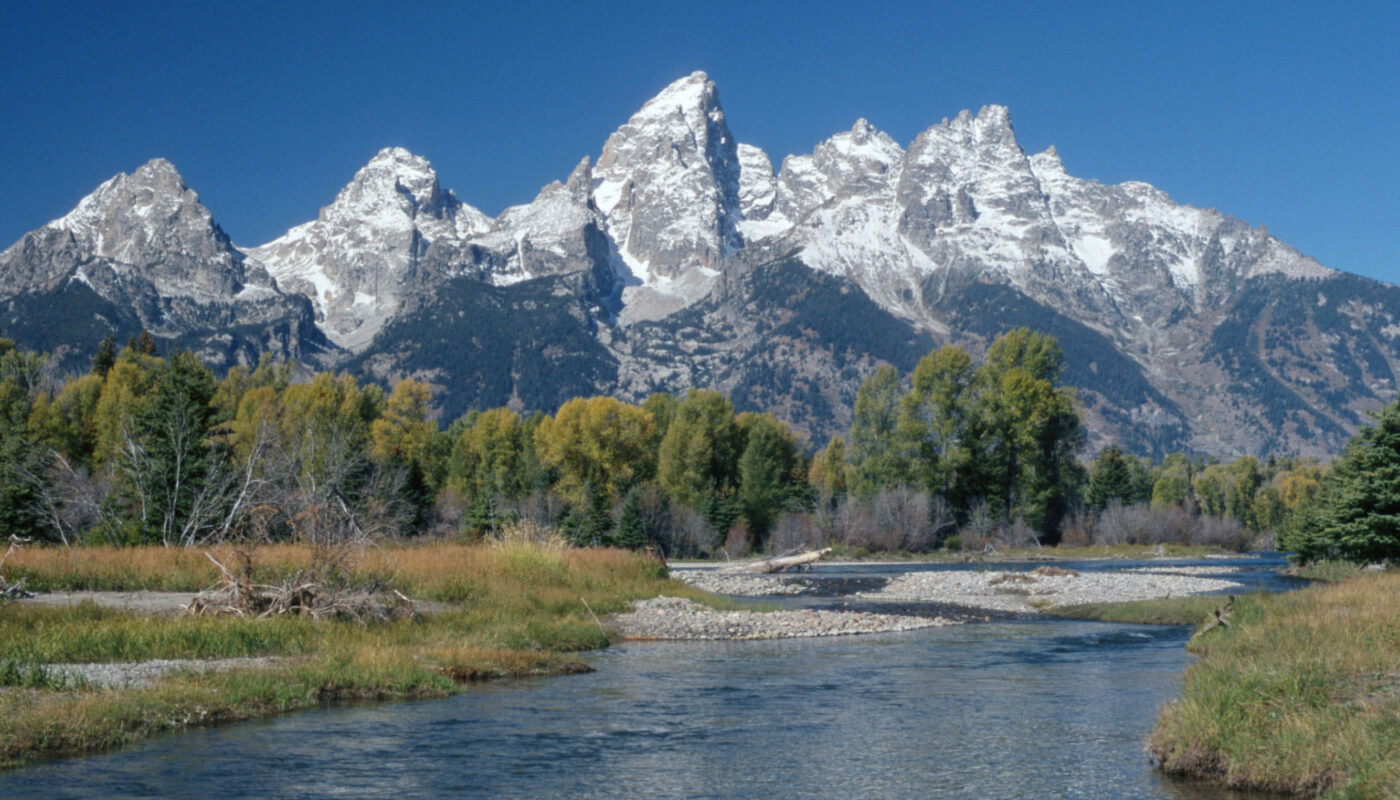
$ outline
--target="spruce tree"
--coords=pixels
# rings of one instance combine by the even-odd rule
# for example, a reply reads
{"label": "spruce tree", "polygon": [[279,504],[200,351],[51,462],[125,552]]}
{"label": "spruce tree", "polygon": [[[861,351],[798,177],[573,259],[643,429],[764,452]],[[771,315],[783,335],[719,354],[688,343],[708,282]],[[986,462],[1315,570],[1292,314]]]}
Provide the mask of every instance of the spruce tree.
{"label": "spruce tree", "polygon": [[1400,558],[1400,400],[1385,407],[1377,417],[1375,424],[1357,434],[1334,464],[1314,513],[1305,513],[1281,543],[1297,552],[1298,557],[1309,560],[1326,557],[1337,557],[1361,563]]}
{"label": "spruce tree", "polygon": [[641,511],[640,486],[630,489],[623,501],[613,541],[617,546],[634,550],[641,549],[647,542],[647,534]]}
{"label": "spruce tree", "polygon": [[1101,511],[1112,502],[1116,501],[1123,504],[1131,504],[1135,498],[1136,490],[1131,469],[1121,450],[1115,445],[1107,448],[1097,456],[1092,466],[1088,492],[1088,503],[1096,511]]}

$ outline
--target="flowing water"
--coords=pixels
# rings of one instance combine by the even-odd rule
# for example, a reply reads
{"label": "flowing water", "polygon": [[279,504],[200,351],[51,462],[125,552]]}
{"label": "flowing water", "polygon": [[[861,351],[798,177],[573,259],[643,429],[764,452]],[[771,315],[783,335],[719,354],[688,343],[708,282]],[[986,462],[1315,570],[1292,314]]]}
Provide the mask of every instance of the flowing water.
{"label": "flowing water", "polygon": [[1160,706],[1178,694],[1181,674],[1193,657],[1184,650],[1188,629],[1037,619],[974,624],[894,634],[753,642],[629,643],[589,656],[598,671],[588,675],[486,685],[451,699],[318,710],[266,721],[157,738],[117,753],[44,763],[0,776],[0,797],[34,798],[447,798],[451,797],[794,798],[1069,798],[1211,800],[1229,795],[1164,778],[1150,768],[1143,743]]}

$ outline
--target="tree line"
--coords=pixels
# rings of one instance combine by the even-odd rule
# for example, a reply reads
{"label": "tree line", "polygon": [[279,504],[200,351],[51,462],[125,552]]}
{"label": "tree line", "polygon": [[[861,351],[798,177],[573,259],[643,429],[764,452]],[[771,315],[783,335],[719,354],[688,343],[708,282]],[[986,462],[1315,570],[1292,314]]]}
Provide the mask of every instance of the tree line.
{"label": "tree line", "polygon": [[655,393],[638,406],[604,396],[571,399],[551,414],[502,408],[473,411],[443,427],[433,418],[431,386],[408,378],[388,390],[345,374],[323,372],[299,379],[295,366],[265,361],[255,368],[236,367],[219,379],[192,352],[159,353],[149,334],[120,347],[103,341],[88,372],[61,382],[48,377],[45,358],[0,339],[0,535],[36,536],[53,541],[186,546],[230,539],[336,541],[352,537],[439,535],[486,536],[508,522],[527,518],[556,528],[577,543],[658,548],[672,556],[779,549],[836,541],[870,549],[930,550],[943,546],[1101,541],[1115,524],[1123,541],[1154,525],[1183,528],[1160,538],[1190,539],[1210,519],[1244,533],[1278,529],[1321,497],[1326,479],[1315,461],[1242,458],[1224,465],[1177,453],[1156,464],[1109,446],[1088,464],[1079,461],[1086,437],[1073,390],[1061,384],[1063,356],[1054,338],[1021,328],[994,340],[980,364],[958,346],[930,352],[905,380],[889,365],[874,370],[856,394],[849,440],[835,437],[814,454],[802,438],[770,413],[739,413],[720,392],[695,388],[683,396]]}

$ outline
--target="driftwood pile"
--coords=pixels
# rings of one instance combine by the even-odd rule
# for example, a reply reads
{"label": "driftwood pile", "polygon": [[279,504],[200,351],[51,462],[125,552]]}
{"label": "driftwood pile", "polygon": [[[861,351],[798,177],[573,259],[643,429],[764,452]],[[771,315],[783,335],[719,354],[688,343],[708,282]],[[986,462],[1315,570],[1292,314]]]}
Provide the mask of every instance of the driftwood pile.
{"label": "driftwood pile", "polygon": [[0,557],[0,601],[33,597],[32,593],[23,588],[23,579],[14,584],[9,584],[3,575],[3,568],[10,555],[22,547],[28,540],[11,535],[8,547],[4,555]]}
{"label": "driftwood pile", "polygon": [[351,619],[362,623],[415,618],[418,613],[412,601],[401,593],[376,582],[359,587],[315,578],[309,571],[300,570],[278,584],[259,584],[252,580],[251,562],[247,559],[237,574],[210,554],[205,554],[222,575],[217,583],[197,594],[185,608],[185,614],[194,616],[223,615],[262,619],[281,616],[301,616],[316,619]]}

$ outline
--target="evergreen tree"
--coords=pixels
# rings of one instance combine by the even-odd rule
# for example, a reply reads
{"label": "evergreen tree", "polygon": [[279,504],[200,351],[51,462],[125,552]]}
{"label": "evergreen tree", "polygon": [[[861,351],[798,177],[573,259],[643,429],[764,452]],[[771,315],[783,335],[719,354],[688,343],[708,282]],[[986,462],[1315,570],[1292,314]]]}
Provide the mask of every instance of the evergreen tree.
{"label": "evergreen tree", "polygon": [[611,544],[614,524],[611,514],[611,504],[610,493],[605,484],[590,483],[585,487],[586,505],[579,510],[573,542],[582,546],[595,546]]}
{"label": "evergreen tree", "polygon": [[92,371],[100,376],[104,377],[115,363],[117,353],[115,341],[112,336],[108,335],[102,339],[92,361]]}
{"label": "evergreen tree", "polygon": [[154,338],[148,331],[143,329],[134,343],[134,348],[136,352],[142,355],[156,355],[157,350]]}
{"label": "evergreen tree", "polygon": [[1136,491],[1132,473],[1127,459],[1119,447],[1115,445],[1107,448],[1096,457],[1092,465],[1087,498],[1089,506],[1096,511],[1100,511],[1114,501],[1127,505],[1132,504],[1136,499]]}
{"label": "evergreen tree", "polygon": [[1281,545],[1295,551],[1303,561],[1333,556],[1361,563],[1400,558],[1400,400],[1385,407],[1376,418],[1374,425],[1362,429],[1349,443],[1344,452],[1333,464],[1316,506],[1299,514],[1296,524],[1281,536]]}
{"label": "evergreen tree", "polygon": [[40,482],[45,479],[45,451],[41,442],[28,431],[27,420],[30,405],[23,391],[12,380],[0,381],[0,542],[7,541],[11,535],[27,538],[50,532],[43,511]]}
{"label": "evergreen tree", "polygon": [[628,491],[623,501],[614,537],[614,541],[618,546],[633,550],[639,550],[648,543],[649,533],[646,529],[641,507],[641,486],[635,486]]}

